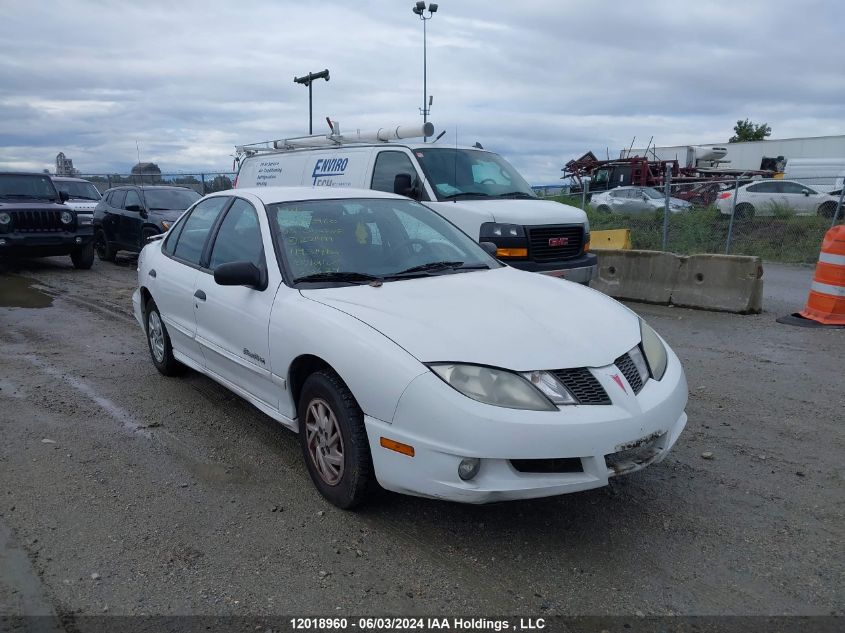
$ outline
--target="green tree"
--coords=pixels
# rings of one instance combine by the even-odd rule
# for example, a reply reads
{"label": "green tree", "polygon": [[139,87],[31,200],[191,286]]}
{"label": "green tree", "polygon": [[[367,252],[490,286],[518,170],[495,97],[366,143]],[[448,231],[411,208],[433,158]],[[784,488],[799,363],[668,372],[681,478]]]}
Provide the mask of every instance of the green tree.
{"label": "green tree", "polygon": [[749,120],[737,121],[734,130],[735,134],[729,140],[729,142],[757,141],[762,140],[771,135],[771,128],[765,123],[759,124],[755,124]]}

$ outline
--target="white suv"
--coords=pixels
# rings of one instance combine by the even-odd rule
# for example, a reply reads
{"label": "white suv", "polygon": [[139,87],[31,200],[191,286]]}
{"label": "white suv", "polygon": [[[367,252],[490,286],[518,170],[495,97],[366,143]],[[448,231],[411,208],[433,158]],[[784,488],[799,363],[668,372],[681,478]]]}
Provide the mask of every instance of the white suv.
{"label": "white suv", "polygon": [[133,296],[134,312],[147,337],[154,365],[167,376],[188,367],[210,376],[298,434],[308,471],[318,490],[335,505],[347,509],[363,501],[373,483],[403,493],[474,503],[555,495],[607,485],[609,477],[631,472],[663,459],[686,425],[687,384],[679,360],[662,339],[632,312],[609,297],[583,286],[513,269],[491,257],[492,244],[480,245],[434,211],[410,199],[377,191],[274,187],[226,191],[207,196],[188,210],[163,238],[145,245],[138,260],[138,287]]}

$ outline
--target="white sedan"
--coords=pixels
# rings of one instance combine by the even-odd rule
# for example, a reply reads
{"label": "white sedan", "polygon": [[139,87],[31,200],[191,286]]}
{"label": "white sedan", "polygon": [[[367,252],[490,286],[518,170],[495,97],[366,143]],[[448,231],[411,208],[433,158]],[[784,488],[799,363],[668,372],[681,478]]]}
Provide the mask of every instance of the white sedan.
{"label": "white sedan", "polygon": [[649,326],[621,304],[581,285],[510,268],[487,254],[492,245],[480,245],[431,209],[409,199],[374,191],[321,188],[257,188],[218,192],[195,203],[163,238],[149,243],[140,254],[133,310],[146,335],[154,365],[168,377],[188,367],[205,374],[297,433],[313,484],[333,504],[346,509],[361,503],[375,484],[401,493],[474,503],[557,495],[606,485],[609,478],[662,461],[686,425],[687,384],[677,356]]}

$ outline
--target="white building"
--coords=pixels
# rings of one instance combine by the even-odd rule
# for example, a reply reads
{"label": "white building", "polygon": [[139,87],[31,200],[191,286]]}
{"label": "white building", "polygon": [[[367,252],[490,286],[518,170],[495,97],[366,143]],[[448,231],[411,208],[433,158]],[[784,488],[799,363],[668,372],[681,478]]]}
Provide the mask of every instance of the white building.
{"label": "white building", "polygon": [[[715,143],[648,148],[649,157],[657,156],[659,160],[678,160],[682,166],[711,166],[710,162],[696,164],[696,157],[711,154],[713,149],[724,148],[727,152],[719,161],[719,166],[726,169],[759,170],[764,157],[775,159],[782,157],[786,162],[791,158],[839,159],[845,160],[845,135],[782,139],[774,139],[733,143]],[[631,150],[629,155],[627,149],[622,151],[621,156],[645,155],[645,148]]]}

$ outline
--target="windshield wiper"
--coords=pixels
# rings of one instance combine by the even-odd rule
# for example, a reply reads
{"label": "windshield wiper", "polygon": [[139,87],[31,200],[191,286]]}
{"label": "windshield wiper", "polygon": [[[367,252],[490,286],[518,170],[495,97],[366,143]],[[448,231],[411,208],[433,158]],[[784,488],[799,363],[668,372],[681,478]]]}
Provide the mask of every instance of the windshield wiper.
{"label": "windshield wiper", "polygon": [[497,195],[496,197],[505,198],[505,197],[514,198],[534,198],[535,196],[522,191],[513,191],[509,192],[503,193]]}
{"label": "windshield wiper", "polygon": [[411,267],[384,277],[390,279],[410,275],[433,272],[441,270],[467,270],[490,269],[486,264],[466,265],[461,261],[435,261]]}
{"label": "windshield wiper", "polygon": [[442,199],[455,199],[463,197],[471,197],[475,196],[480,197],[490,197],[490,195],[486,193],[482,192],[458,192],[456,193],[450,194],[442,196]]}
{"label": "windshield wiper", "polygon": [[174,209],[158,207],[150,207],[149,209],[150,211],[169,210],[174,210]]}
{"label": "windshield wiper", "polygon": [[293,283],[306,282],[358,282],[383,281],[382,277],[360,272],[350,271],[336,271],[334,272],[320,272],[298,277],[293,279]]}

